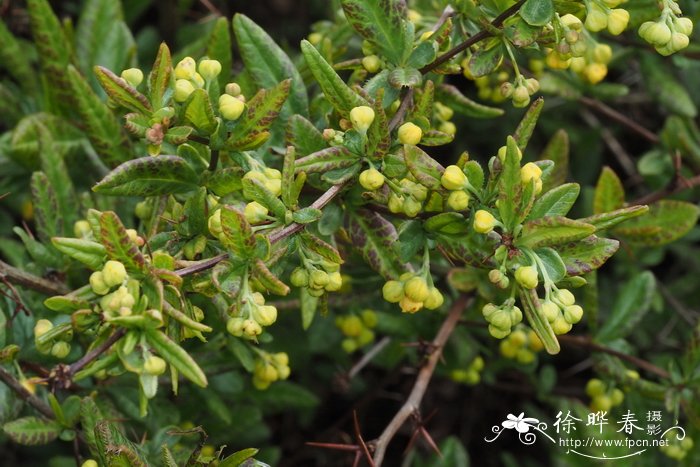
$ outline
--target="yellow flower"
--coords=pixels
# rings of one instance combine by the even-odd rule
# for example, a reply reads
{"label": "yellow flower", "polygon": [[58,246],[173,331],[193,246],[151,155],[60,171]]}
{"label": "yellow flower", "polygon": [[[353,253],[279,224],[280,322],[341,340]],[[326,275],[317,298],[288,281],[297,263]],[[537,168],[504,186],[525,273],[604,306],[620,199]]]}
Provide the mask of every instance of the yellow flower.
{"label": "yellow flower", "polygon": [[474,228],[476,232],[485,234],[491,232],[495,226],[497,221],[493,215],[489,212],[484,210],[479,210],[475,213]]}
{"label": "yellow flower", "polygon": [[361,133],[366,133],[366,132],[373,122],[375,118],[375,112],[371,107],[367,106],[359,106],[354,108],[350,112],[350,119],[352,123],[354,128]]}
{"label": "yellow flower", "polygon": [[408,122],[401,125],[398,130],[398,137],[399,141],[403,144],[417,145],[420,141],[422,137],[422,132],[421,128],[411,122]]}

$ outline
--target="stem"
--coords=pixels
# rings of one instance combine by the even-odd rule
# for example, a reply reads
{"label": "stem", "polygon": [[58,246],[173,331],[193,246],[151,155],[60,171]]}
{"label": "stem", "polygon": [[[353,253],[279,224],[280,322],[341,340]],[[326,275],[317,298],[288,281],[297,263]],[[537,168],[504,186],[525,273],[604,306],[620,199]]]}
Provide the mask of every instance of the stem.
{"label": "stem", "polygon": [[[468,48],[486,38],[493,36],[493,34],[487,30],[483,30],[451,49],[444,54],[438,57],[431,63],[425,66],[419,70],[423,75],[433,70]],[[497,28],[501,26],[505,20],[516,13],[525,2],[525,0],[520,0],[517,3],[505,10],[490,23],[491,27]]]}
{"label": "stem", "polygon": [[424,396],[438,361],[441,357],[443,348],[460,319],[461,315],[471,300],[462,295],[452,306],[446,318],[431,345],[432,351],[426,362],[420,370],[412,390],[406,401],[374,444],[374,463],[376,467],[380,467],[383,461],[388,446],[395,435],[409,417],[419,410],[421,402]]}
{"label": "stem", "polygon": [[55,418],[53,411],[45,402],[28,391],[12,374],[2,367],[0,365],[0,379],[21,398],[43,415],[51,419]]}
{"label": "stem", "polygon": [[217,167],[219,158],[219,150],[213,150],[211,151],[210,162],[208,168],[209,171],[215,171]]}
{"label": "stem", "polygon": [[112,334],[100,345],[96,347],[84,355],[82,358],[70,365],[68,373],[71,377],[100,356],[119,340],[126,334],[126,328],[120,328]]}
{"label": "stem", "polygon": [[579,97],[579,102],[625,126],[645,139],[652,144],[658,144],[660,141],[659,137],[654,133],[639,124],[625,115],[597,100],[585,96],[580,98]]}
{"label": "stem", "polygon": [[63,284],[52,281],[34,275],[26,272],[12,266],[0,260],[0,277],[6,278],[9,282],[32,289],[47,295],[65,295],[71,291]]}

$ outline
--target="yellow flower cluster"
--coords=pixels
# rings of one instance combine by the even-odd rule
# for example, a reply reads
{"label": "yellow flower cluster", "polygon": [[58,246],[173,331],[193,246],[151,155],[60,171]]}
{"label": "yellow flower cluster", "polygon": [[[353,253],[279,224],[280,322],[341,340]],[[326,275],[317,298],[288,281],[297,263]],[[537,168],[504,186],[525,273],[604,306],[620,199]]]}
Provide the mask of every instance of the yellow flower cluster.
{"label": "yellow flower cluster", "polygon": [[439,308],[444,303],[444,298],[439,290],[433,286],[429,286],[425,278],[420,275],[408,272],[401,275],[398,280],[390,280],[385,283],[382,290],[383,298],[391,303],[398,303],[404,313],[415,313],[424,307],[431,310]]}
{"label": "yellow flower cluster", "polygon": [[345,337],[341,344],[344,351],[348,353],[353,353],[358,349],[367,345],[374,341],[375,337],[373,329],[377,323],[377,315],[373,310],[367,309],[362,311],[359,315],[354,314],[336,317],[335,324]]}
{"label": "yellow flower cluster", "polygon": [[559,335],[564,334],[570,331],[573,324],[577,323],[582,319],[583,313],[583,308],[575,304],[575,297],[568,289],[555,289],[550,296],[551,300],[546,300],[542,302],[542,309],[545,316],[551,325],[554,332]]}
{"label": "yellow flower cluster", "polygon": [[228,319],[226,326],[228,332],[234,336],[239,337],[244,337],[248,339],[254,339],[262,333],[262,328],[273,324],[277,318],[277,308],[271,305],[265,305],[265,298],[260,292],[248,292],[243,294],[230,310],[232,317]]}
{"label": "yellow flower cluster", "polygon": [[265,390],[274,382],[280,380],[286,380],[290,374],[289,359],[287,354],[283,352],[272,354],[261,352],[260,358],[256,360],[253,372],[252,384],[259,390]]}
{"label": "yellow flower cluster", "polygon": [[523,364],[528,364],[533,362],[536,357],[536,353],[541,351],[544,347],[541,341],[535,332],[523,325],[520,325],[508,335],[509,336],[500,342],[499,347],[501,355],[509,359],[514,359]]}
{"label": "yellow flower cluster", "polygon": [[486,304],[482,309],[482,314],[489,324],[488,329],[490,334],[497,339],[503,339],[511,333],[511,329],[522,321],[523,316],[521,311],[518,307],[514,305],[514,301],[511,299],[502,305],[498,306],[492,303]]}
{"label": "yellow flower cluster", "polygon": [[477,355],[470,363],[466,369],[455,369],[450,372],[450,376],[452,380],[472,386],[477,384],[480,382],[481,378],[480,374],[484,367],[485,363],[481,356]]}
{"label": "yellow flower cluster", "polygon": [[624,400],[624,394],[622,390],[615,388],[613,384],[607,384],[601,380],[593,377],[586,385],[586,394],[591,398],[590,409],[595,412],[600,411],[608,412],[612,408],[621,404]]}

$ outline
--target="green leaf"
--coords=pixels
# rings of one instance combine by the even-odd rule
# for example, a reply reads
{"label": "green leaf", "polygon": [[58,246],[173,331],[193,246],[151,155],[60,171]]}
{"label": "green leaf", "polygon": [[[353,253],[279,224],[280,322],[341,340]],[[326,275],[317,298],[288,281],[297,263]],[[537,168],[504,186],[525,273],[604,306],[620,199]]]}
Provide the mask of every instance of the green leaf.
{"label": "green leaf", "polygon": [[3,425],[3,432],[14,442],[22,445],[33,446],[47,444],[57,438],[62,428],[57,421],[43,419],[31,416],[17,419]]}
{"label": "green leaf", "polygon": [[402,64],[410,49],[406,51],[407,41],[410,47],[411,41],[406,40],[407,31],[406,26],[406,3],[402,0],[342,0],[341,3],[347,19],[357,32],[376,47],[392,64]]}
{"label": "green leaf", "polygon": [[175,368],[185,377],[201,387],[205,387],[208,385],[206,376],[199,366],[189,354],[160,330],[149,328],[145,328],[144,333],[149,344],[157,351],[159,355]]}
{"label": "green leaf", "polygon": [[625,192],[621,181],[612,169],[606,166],[602,171],[597,182],[594,195],[593,210],[594,214],[599,214],[619,209],[624,206],[625,198]]}
{"label": "green leaf", "polygon": [[549,322],[545,316],[535,289],[526,289],[520,288],[520,298],[524,309],[524,313],[528,322],[542,342],[546,350],[550,355],[554,355],[560,353],[560,346],[558,341]]}
{"label": "green leaf", "polygon": [[245,461],[253,457],[258,453],[258,449],[252,448],[242,450],[238,451],[231,455],[225,458],[218,463],[219,467],[239,467]]}
{"label": "green leaf", "polygon": [[293,213],[293,221],[300,224],[307,224],[312,223],[320,219],[322,215],[322,211],[319,209],[311,207],[305,207]]}
{"label": "green leaf", "polygon": [[377,212],[361,209],[350,214],[348,230],[352,244],[359,249],[364,259],[370,266],[387,280],[398,278],[406,269],[405,265],[401,263],[392,245],[398,241],[398,235],[394,226]]}
{"label": "green leaf", "polygon": [[567,183],[559,186],[547,192],[536,200],[531,211],[528,216],[528,219],[536,219],[551,216],[565,216],[569,211],[578,197],[580,190],[580,186],[576,183]]}
{"label": "green leaf", "polygon": [[522,6],[519,11],[520,16],[530,25],[535,26],[545,26],[550,22],[555,12],[553,0],[527,0]]}
{"label": "green leaf", "polygon": [[286,79],[269,90],[261,89],[247,104],[247,110],[238,121],[226,143],[227,148],[238,151],[253,149],[262,144],[269,136],[269,130],[288,96],[290,89],[291,79]]}
{"label": "green leaf", "polygon": [[526,112],[518,126],[513,136],[517,142],[519,149],[524,152],[532,135],[540,114],[544,105],[544,99],[540,96],[532,103]]}
{"label": "green leaf", "polygon": [[416,146],[410,145],[404,145],[403,151],[406,164],[409,170],[419,183],[432,190],[441,190],[441,176],[445,169],[438,162]]}
{"label": "green leaf", "polygon": [[48,178],[43,172],[36,172],[32,174],[30,185],[35,216],[37,233],[40,239],[47,240],[53,236],[62,234],[63,230],[63,220],[58,211],[56,195]]}
{"label": "green leaf", "polygon": [[437,42],[430,40],[421,43],[412,51],[407,61],[406,65],[411,68],[419,69],[434,61],[437,55]]}
{"label": "green leaf", "polygon": [[349,167],[355,164],[359,161],[359,157],[349,151],[343,146],[335,146],[323,149],[296,160],[295,163],[295,169],[296,173],[304,172],[307,173],[325,173],[330,171]]}
{"label": "green leaf", "polygon": [[579,220],[579,221],[588,223],[595,226],[597,230],[604,230],[616,226],[616,225],[629,219],[644,215],[649,212],[648,206],[638,205],[593,215]]}
{"label": "green leaf", "polygon": [[301,42],[302,52],[311,72],[321,88],[326,98],[342,117],[348,118],[351,109],[358,106],[367,105],[366,101],[348,87],[343,79],[339,77],[333,68],[320,54],[312,44],[305,40]]}
{"label": "green leaf", "polygon": [[228,167],[223,169],[219,169],[213,172],[209,171],[205,171],[202,175],[200,182],[202,185],[208,188],[218,196],[223,196],[242,189],[242,179],[244,172],[242,168],[238,167]]}
{"label": "green leaf", "polygon": [[473,101],[461,93],[459,89],[453,85],[441,84],[437,89],[437,96],[440,101],[451,108],[456,112],[471,118],[494,118],[505,114],[503,109],[487,106]]}
{"label": "green leaf", "polygon": [[550,160],[554,162],[554,167],[548,176],[543,179],[543,190],[546,192],[557,186],[564,184],[568,175],[569,159],[569,139],[568,134],[565,130],[561,129],[556,132],[540,155],[539,160]]}
{"label": "green leaf", "polygon": [[585,274],[597,269],[605,263],[619,248],[619,242],[616,240],[598,237],[592,234],[591,236],[565,245],[559,245],[556,249],[565,264],[568,276],[576,276]]}
{"label": "green leaf", "polygon": [[498,208],[500,216],[507,229],[512,230],[515,226],[518,214],[518,209],[522,195],[523,190],[520,173],[520,165],[517,146],[514,138],[509,136],[507,139],[507,147],[505,159],[502,170],[498,179],[498,183],[499,201]]}
{"label": "green leaf", "polygon": [[583,239],[593,234],[597,230],[594,226],[583,222],[570,219],[560,216],[551,216],[528,221],[523,226],[522,233],[520,237],[516,239],[515,245],[534,248],[542,246],[549,246],[558,245]]}
{"label": "green leaf", "polygon": [[291,86],[289,98],[281,112],[284,119],[291,115],[297,115],[304,116],[308,115],[308,99],[305,85],[296,67],[288,56],[263,29],[246,16],[239,13],[233,17],[233,27],[241,57],[245,65],[246,72],[250,73],[256,84],[263,88],[269,88],[286,79],[291,79]]}
{"label": "green leaf", "polygon": [[318,307],[319,297],[314,297],[309,294],[308,288],[305,287],[300,289],[300,306],[302,327],[305,331],[311,326]]}
{"label": "green leaf", "polygon": [[123,79],[115,74],[107,68],[100,66],[95,66],[93,70],[100,84],[110,98],[119,105],[135,112],[150,115],[152,110],[148,99]]}
{"label": "green leaf", "polygon": [[82,125],[93,147],[102,160],[107,164],[117,164],[129,158],[128,154],[125,150],[124,140],[120,124],[111,111],[107,106],[92,89],[76,68],[69,64],[67,71],[67,79],[74,97],[76,110],[80,116]]}
{"label": "green leaf", "polygon": [[253,179],[243,179],[243,193],[246,198],[257,202],[268,208],[273,215],[280,218],[284,218],[287,211],[286,207],[283,202],[265,187],[260,181]]}
{"label": "green leaf", "polygon": [[439,457],[431,455],[432,461],[426,466],[431,467],[443,467],[447,466],[452,467],[469,467],[470,465],[468,453],[464,446],[458,437],[454,436],[450,436],[440,443],[439,448],[442,455]]}
{"label": "green leaf", "polygon": [[288,121],[286,136],[287,144],[293,146],[297,155],[302,157],[321,150],[327,147],[326,143],[321,132],[308,120],[304,117],[300,115],[293,115]]}
{"label": "green leaf", "polygon": [[342,264],[343,260],[336,248],[315,235],[304,232],[304,233],[299,234],[298,238],[302,243],[305,248],[315,253],[328,261],[338,264]]}
{"label": "green leaf", "polygon": [[193,125],[198,130],[205,134],[210,135],[217,129],[217,121],[214,115],[213,109],[207,91],[203,89],[195,89],[190,95],[184,105],[185,109],[185,120]]}
{"label": "green leaf", "polygon": [[156,58],[149,76],[149,96],[152,107],[158,109],[165,105],[168,101],[172,92],[171,86],[172,74],[172,60],[170,50],[164,41],[160,46]]}
{"label": "green leaf", "polygon": [[566,267],[563,261],[557,251],[551,248],[539,248],[534,251],[542,262],[546,270],[547,275],[552,282],[556,283],[563,279],[566,275]]}
{"label": "green leaf", "polygon": [[197,189],[198,185],[197,176],[185,160],[177,156],[160,155],[155,157],[150,156],[131,160],[119,165],[93,187],[93,191],[110,195],[135,196],[152,196],[166,194],[184,193]]}
{"label": "green leaf", "polygon": [[108,211],[101,214],[99,221],[101,232],[101,241],[105,248],[110,259],[121,261],[129,272],[143,272],[147,266],[144,258],[137,246],[130,238],[117,214],[111,211]]}
{"label": "green leaf", "polygon": [[52,244],[60,251],[68,256],[85,264],[93,270],[99,270],[103,265],[107,253],[105,248],[99,243],[88,240],[82,239],[62,237],[55,237],[51,239]]}
{"label": "green leaf", "polygon": [[422,83],[422,75],[416,68],[396,68],[389,73],[388,80],[389,84],[395,88],[407,87],[412,88],[418,86]]}
{"label": "green leaf", "polygon": [[402,224],[399,231],[399,241],[394,246],[399,256],[400,261],[405,262],[411,261],[415,256],[425,245],[426,236],[423,230],[423,227],[419,221],[407,221]]}
{"label": "green leaf", "polygon": [[672,200],[662,200],[651,205],[647,214],[636,219],[627,222],[623,225],[615,228],[614,233],[629,242],[638,245],[657,246],[672,242],[684,236],[696,225],[700,213],[700,209],[697,205],[682,201]]}
{"label": "green leaf", "polygon": [[268,291],[277,295],[285,296],[290,292],[290,288],[285,284],[276,276],[272,273],[262,260],[258,259],[254,262],[253,275]]}
{"label": "green leaf", "polygon": [[644,54],[640,62],[643,76],[649,91],[649,95],[654,97],[657,101],[669,111],[684,117],[695,118],[698,112],[692,97],[687,91],[668,70],[668,69],[660,59],[650,54]]}
{"label": "green leaf", "polygon": [[[230,81],[232,66],[232,43],[228,18],[220,17],[216,20],[207,44],[206,53],[209,59],[218,60],[221,64],[222,70],[218,77],[219,89],[223,90],[226,84]],[[246,62],[246,70],[250,72],[250,68]],[[243,48],[239,39],[239,50]],[[278,80],[271,84],[276,84]]]}
{"label": "green leaf", "polygon": [[656,289],[656,281],[651,271],[644,271],[629,280],[618,294],[609,315],[595,337],[597,342],[609,342],[624,337],[636,327],[639,322],[651,307],[652,299]]}
{"label": "green leaf", "polygon": [[250,225],[243,214],[232,207],[224,205],[221,210],[221,222],[223,233],[221,240],[225,247],[233,252],[242,259],[247,259],[252,257],[255,251],[255,241],[252,229]]}
{"label": "green leaf", "polygon": [[24,53],[19,41],[13,35],[3,20],[0,24],[0,43],[4,45],[0,49],[0,66],[12,76],[15,82],[19,84],[25,92],[30,93],[35,91],[38,82],[36,74],[32,69],[30,58]]}
{"label": "green leaf", "polygon": [[502,63],[504,55],[504,48],[500,38],[487,41],[485,46],[482,47],[472,54],[468,64],[469,70],[472,76],[479,77],[487,75],[493,71]]}

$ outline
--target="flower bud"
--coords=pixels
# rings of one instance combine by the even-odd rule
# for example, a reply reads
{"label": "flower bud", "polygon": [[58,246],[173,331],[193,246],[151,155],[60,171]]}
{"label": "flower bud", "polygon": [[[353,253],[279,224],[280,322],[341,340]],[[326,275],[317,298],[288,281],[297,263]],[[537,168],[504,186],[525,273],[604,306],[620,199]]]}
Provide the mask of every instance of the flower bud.
{"label": "flower bud", "polygon": [[365,69],[370,73],[376,73],[380,69],[381,63],[380,58],[375,55],[370,55],[362,58],[362,64]]}
{"label": "flower bud", "polygon": [[89,222],[85,220],[80,220],[74,223],[74,233],[75,237],[79,238],[83,238],[87,236],[92,233],[92,230]]}
{"label": "flower bud", "polygon": [[314,33],[310,33],[307,39],[311,44],[316,45],[320,43],[323,38],[323,34],[316,32],[312,32]]}
{"label": "flower bud", "polygon": [[598,63],[593,63],[586,66],[583,73],[584,76],[587,81],[592,84],[595,84],[603,80],[607,74],[608,70],[606,65]]}
{"label": "flower bud", "polygon": [[456,211],[461,211],[467,209],[470,198],[468,194],[464,191],[452,191],[448,197],[447,201],[447,205],[452,209]]}
{"label": "flower bud", "polygon": [[511,306],[509,315],[511,319],[511,323],[513,327],[521,322],[522,322],[523,315],[521,309],[516,306]]}
{"label": "flower bud", "polygon": [[474,224],[474,228],[476,232],[485,234],[491,232],[496,225],[496,220],[494,216],[489,212],[484,210],[479,210],[475,213]]}
{"label": "flower bud", "polygon": [[[505,162],[507,151],[507,146],[501,146],[498,151],[497,155],[499,159],[502,163],[506,163]],[[522,160],[522,152],[518,146],[517,151],[518,161]]]}
{"label": "flower bud", "polygon": [[104,295],[108,293],[110,288],[105,282],[103,277],[103,273],[100,271],[96,271],[91,274],[89,281],[91,287],[94,292],[99,295]]}
{"label": "flower bud", "polygon": [[591,403],[590,407],[592,411],[599,412],[608,412],[612,407],[612,402],[611,398],[605,395],[599,395],[601,396],[594,397]]}
{"label": "flower bud", "polygon": [[46,319],[41,319],[36,322],[34,329],[34,338],[38,338],[50,331],[53,327],[52,322]]}
{"label": "flower bud", "polygon": [[328,273],[328,284],[324,287],[328,291],[337,291],[341,289],[343,283],[342,276],[339,271],[338,271]]}
{"label": "flower bud", "polygon": [[239,99],[228,94],[222,94],[219,98],[219,110],[223,118],[229,120],[237,120],[242,114],[245,108],[245,104]]}
{"label": "flower bud", "polygon": [[677,51],[681,50],[685,48],[689,45],[689,37],[686,35],[678,32],[674,32],[671,37],[671,39],[668,45],[672,50]]}
{"label": "flower bud", "polygon": [[532,266],[520,266],[515,272],[515,277],[517,282],[522,286],[527,289],[533,289],[537,287],[538,283],[538,274],[536,269]]}
{"label": "flower bud", "polygon": [[492,325],[488,325],[488,330],[491,336],[498,339],[502,339],[507,336],[510,332],[510,328],[504,329],[499,328]]}
{"label": "flower bud", "polygon": [[242,324],[242,331],[245,336],[252,338],[257,336],[262,333],[262,328],[259,323],[254,320],[250,319],[245,319]]}
{"label": "flower bud", "polygon": [[189,80],[193,78],[195,73],[196,67],[196,63],[193,58],[188,56],[182,59],[176,66],[174,70],[175,78],[179,80],[181,79],[185,80]]}
{"label": "flower bud", "polygon": [[298,287],[307,287],[309,280],[309,276],[307,271],[303,268],[297,267],[293,271],[290,277],[290,281],[293,286]]}
{"label": "flower bud", "polygon": [[568,333],[572,329],[572,324],[568,322],[563,316],[559,316],[551,325],[552,329],[556,335],[560,335]]}
{"label": "flower bud", "polygon": [[408,9],[407,14],[407,18],[410,22],[415,24],[421,20],[422,19],[422,15],[418,12],[417,11],[412,9]]}
{"label": "flower bud", "polygon": [[140,69],[136,68],[130,68],[125,70],[121,74],[121,78],[128,82],[131,86],[136,87],[142,82],[144,77],[143,73]]}
{"label": "flower bud", "polygon": [[425,300],[423,304],[426,308],[430,310],[434,310],[440,307],[444,302],[444,298],[441,292],[435,287],[431,287],[429,291],[429,295]]}
{"label": "flower bud", "polygon": [[663,22],[654,22],[646,31],[646,35],[644,38],[654,45],[662,46],[666,44],[670,41],[672,37],[672,33],[669,27]]}
{"label": "flower bud", "polygon": [[454,113],[453,109],[445,105],[440,102],[435,102],[434,106],[434,110],[440,120],[447,121],[453,117]]}
{"label": "flower bud", "polygon": [[554,303],[550,301],[545,301],[541,303],[542,310],[545,317],[550,323],[555,321],[560,315],[560,310],[558,306]]}
{"label": "flower bud", "polygon": [[405,296],[412,300],[416,302],[423,302],[428,298],[429,294],[429,290],[428,286],[426,282],[422,277],[414,276],[405,283],[404,288],[404,292]]}
{"label": "flower bud", "polygon": [[404,313],[414,313],[418,311],[422,308],[423,304],[422,302],[418,302],[414,301],[409,298],[404,296],[399,302],[400,307]]}
{"label": "flower bud", "polygon": [[179,79],[176,81],[175,88],[174,97],[175,101],[181,103],[186,101],[190,95],[195,89],[191,82],[185,79]]}
{"label": "flower bud", "polygon": [[692,34],[693,28],[693,23],[691,19],[683,17],[679,18],[675,18],[673,22],[676,32],[689,36]]}
{"label": "flower bud", "polygon": [[123,283],[127,277],[127,273],[125,267],[122,263],[118,261],[110,260],[105,265],[102,271],[102,277],[105,284],[109,287],[115,286]]}
{"label": "flower bud", "polygon": [[99,467],[97,462],[96,461],[92,459],[89,459],[82,463],[81,467]]}
{"label": "flower bud", "polygon": [[605,64],[609,63],[612,58],[613,53],[611,47],[607,44],[602,44],[600,43],[595,46],[593,50],[592,57],[594,61],[601,64]]}
{"label": "flower bud", "polygon": [[527,90],[530,95],[535,94],[540,88],[540,84],[538,80],[534,78],[529,78],[525,80],[525,85]]}
{"label": "flower bud", "polygon": [[453,123],[449,121],[443,121],[438,128],[438,130],[449,135],[455,135],[457,130],[456,125]]}
{"label": "flower bud", "polygon": [[409,217],[414,217],[418,215],[422,208],[422,204],[411,196],[409,196],[404,200],[403,205],[403,210],[405,214]]}
{"label": "flower bud", "polygon": [[629,12],[624,9],[618,8],[612,10],[608,16],[607,20],[608,20],[607,28],[609,32],[613,35],[618,35],[622,33],[626,28],[630,18]]}
{"label": "flower bud", "polygon": [[354,128],[359,132],[365,134],[375,119],[375,114],[374,110],[370,107],[366,106],[360,106],[353,108],[350,112],[350,119]]}
{"label": "flower bud", "polygon": [[317,289],[322,289],[328,284],[329,280],[328,274],[324,271],[316,269],[316,270],[311,271],[309,278],[309,287]]}
{"label": "flower bud", "polygon": [[559,289],[556,293],[556,298],[562,305],[567,306],[573,305],[575,302],[575,298],[572,292],[567,289]]}
{"label": "flower bud", "polygon": [[564,312],[564,317],[567,322],[571,324],[578,323],[582,318],[583,314],[583,310],[581,306],[577,305],[571,305],[565,307]]}
{"label": "flower bud", "polygon": [[362,187],[369,191],[373,191],[378,189],[384,185],[385,178],[383,174],[374,168],[370,168],[362,172],[359,177],[359,181]]}
{"label": "flower bud", "polygon": [[585,20],[585,26],[589,31],[596,32],[600,31],[606,28],[608,22],[608,18],[605,12],[604,12],[593,4],[589,10]]}
{"label": "flower bud", "polygon": [[521,179],[522,184],[528,184],[531,180],[535,180],[535,181],[539,180],[542,174],[542,171],[537,164],[530,162],[522,167],[520,171]]}
{"label": "flower bud", "polygon": [[455,165],[449,165],[445,170],[441,177],[441,182],[442,186],[449,190],[462,190],[466,185],[468,181],[466,176],[461,168]]}
{"label": "flower bud", "polygon": [[614,388],[612,392],[610,397],[611,397],[612,404],[613,406],[617,406],[621,404],[624,400],[624,395],[623,391],[617,388]]}
{"label": "flower bud", "polygon": [[355,337],[359,336],[362,331],[363,327],[364,327],[360,318],[354,315],[350,315],[352,316],[348,316],[342,321],[341,330],[343,334],[349,337]]}
{"label": "flower bud", "polygon": [[500,329],[506,329],[510,330],[513,323],[509,314],[505,309],[499,309],[489,317],[488,322],[493,326]]}
{"label": "flower bud", "polygon": [[238,97],[242,93],[241,88],[239,84],[235,82],[231,82],[226,84],[225,89],[225,93],[229,95],[234,97]]}
{"label": "flower bud", "polygon": [[227,332],[233,335],[238,337],[242,335],[243,331],[243,326],[244,320],[238,317],[236,318],[229,318],[226,325]]}
{"label": "flower bud", "polygon": [[269,305],[263,305],[253,309],[253,318],[262,326],[270,326],[276,321],[277,317],[277,311],[276,307]]}
{"label": "flower bud", "polygon": [[166,364],[165,360],[157,356],[151,355],[145,359],[144,366],[144,370],[147,374],[151,375],[156,376],[160,375],[164,373],[166,369]]}
{"label": "flower bud", "polygon": [[71,347],[69,343],[63,341],[55,342],[51,348],[51,354],[55,357],[59,359],[65,358],[70,352]]}
{"label": "flower bud", "polygon": [[522,85],[518,85],[520,86],[515,87],[512,97],[512,101],[514,106],[518,108],[526,107],[530,101],[530,95],[526,86]]}
{"label": "flower bud", "polygon": [[217,209],[208,219],[208,228],[213,236],[217,237],[223,233],[221,221],[221,210]]}
{"label": "flower bud", "polygon": [[201,60],[199,65],[198,70],[200,74],[205,80],[210,81],[214,79],[221,73],[222,67],[221,63],[217,60],[205,59]]}
{"label": "flower bud", "polygon": [[252,224],[256,224],[265,221],[268,214],[268,209],[264,206],[257,202],[254,201],[247,204],[244,209],[244,216],[248,222]]}
{"label": "flower bud", "polygon": [[419,143],[422,137],[422,129],[410,121],[401,125],[398,130],[398,136],[399,142],[403,144],[416,145]]}
{"label": "flower bud", "polygon": [[403,289],[403,285],[401,282],[394,280],[389,280],[383,285],[382,292],[383,298],[387,301],[391,303],[397,303],[403,298],[404,294]]}
{"label": "flower bud", "polygon": [[562,23],[566,26],[572,29],[576,30],[580,30],[583,26],[583,25],[580,19],[574,15],[569,13],[564,15],[560,18]]}

